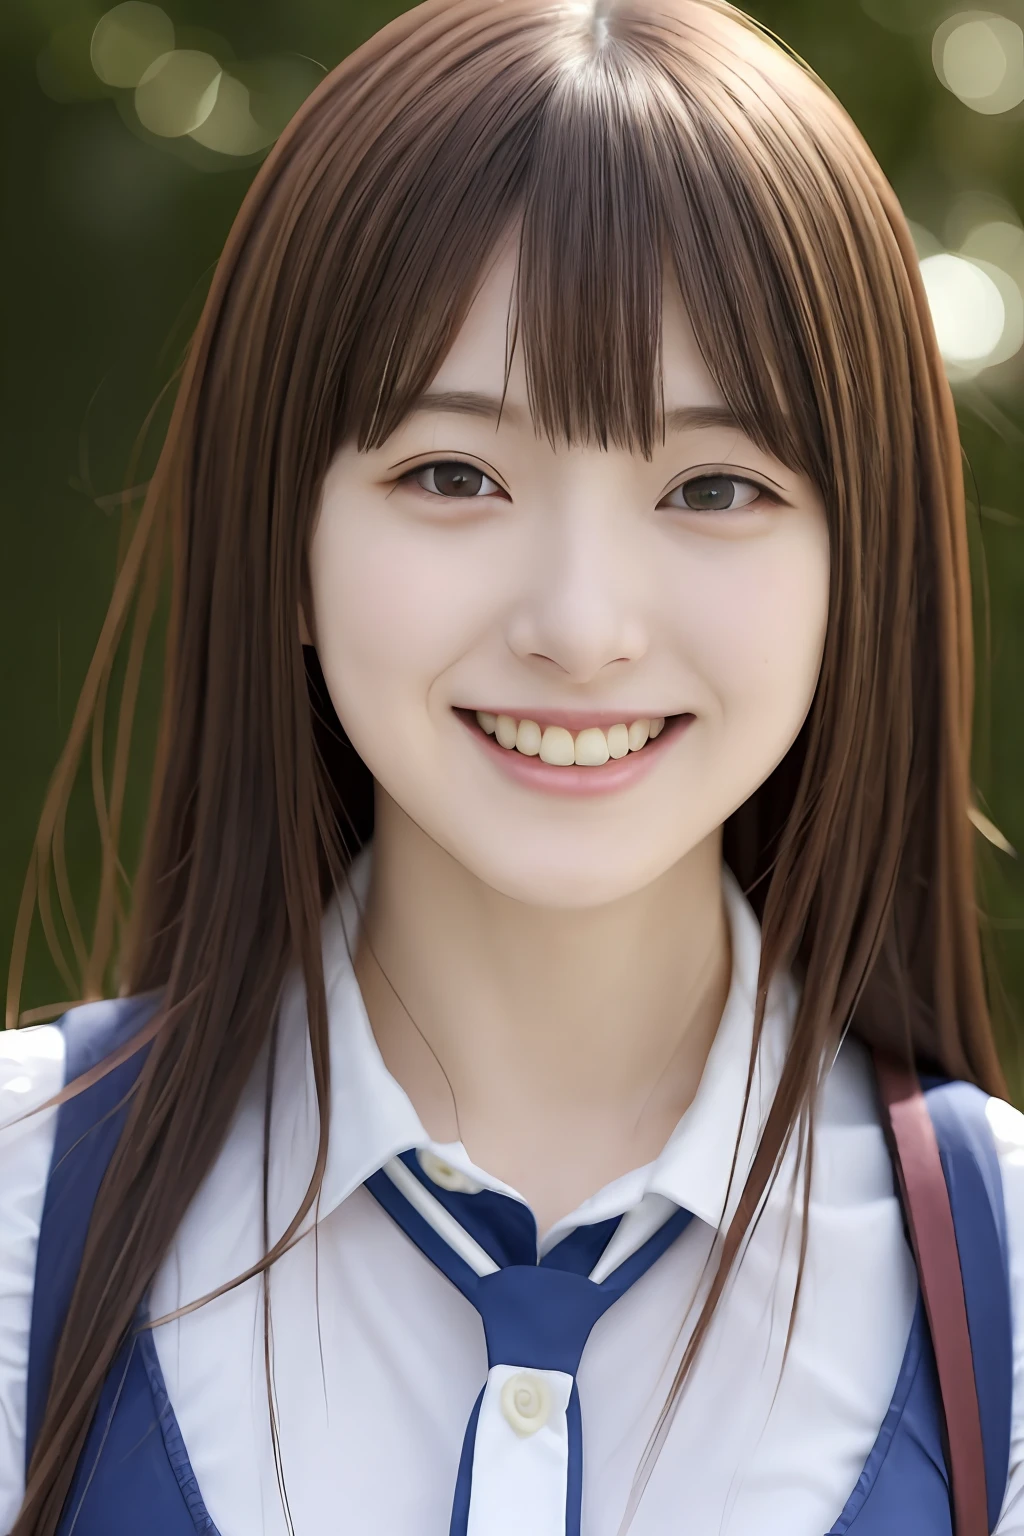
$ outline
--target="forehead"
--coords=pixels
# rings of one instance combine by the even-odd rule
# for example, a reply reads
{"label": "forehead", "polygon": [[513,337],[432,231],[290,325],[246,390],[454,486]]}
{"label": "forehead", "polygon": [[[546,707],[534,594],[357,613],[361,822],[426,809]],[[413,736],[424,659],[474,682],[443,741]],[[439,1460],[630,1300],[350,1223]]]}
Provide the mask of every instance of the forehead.
{"label": "forehead", "polygon": [[[431,384],[432,391],[479,392],[500,397],[503,392],[507,349],[512,340],[511,329],[512,303],[516,271],[516,247],[511,239],[498,250],[485,272],[465,319]],[[710,373],[699,348],[681,293],[674,283],[666,279],[662,302],[663,385],[666,409],[696,405],[725,406],[725,401]],[[526,405],[527,397],[525,365],[521,345],[515,345],[506,396],[508,404]]]}

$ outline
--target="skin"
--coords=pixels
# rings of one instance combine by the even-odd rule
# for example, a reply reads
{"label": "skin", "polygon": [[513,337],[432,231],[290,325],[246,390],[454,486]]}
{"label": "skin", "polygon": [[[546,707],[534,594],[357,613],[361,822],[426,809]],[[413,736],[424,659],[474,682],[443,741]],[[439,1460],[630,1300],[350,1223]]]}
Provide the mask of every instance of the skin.
{"label": "skin", "polygon": [[[829,549],[824,509],[814,485],[756,447],[734,425],[688,422],[656,445],[653,458],[592,445],[552,446],[530,421],[522,356],[516,352],[502,418],[417,409],[378,450],[341,449],[329,469],[310,547],[312,630],[337,714],[376,781],[375,861],[356,970],[381,1054],[436,1140],[462,1140],[476,1163],[513,1186],[532,1204],[541,1232],[606,1182],[656,1157],[695,1093],[727,997],[732,959],[721,890],[722,825],[784,757],[808,713],[819,673],[828,611]],[[567,797],[513,782],[454,712],[454,708],[612,712],[624,720],[689,712],[695,716],[638,781],[609,794]],[[496,257],[430,389],[501,396],[515,251],[507,245]],[[679,293],[666,289],[663,339],[665,409],[725,405],[702,359]],[[742,478],[731,510],[691,510],[679,486],[709,473]],[[423,467],[456,459],[488,476],[469,480],[474,496],[441,494],[451,484]]]}

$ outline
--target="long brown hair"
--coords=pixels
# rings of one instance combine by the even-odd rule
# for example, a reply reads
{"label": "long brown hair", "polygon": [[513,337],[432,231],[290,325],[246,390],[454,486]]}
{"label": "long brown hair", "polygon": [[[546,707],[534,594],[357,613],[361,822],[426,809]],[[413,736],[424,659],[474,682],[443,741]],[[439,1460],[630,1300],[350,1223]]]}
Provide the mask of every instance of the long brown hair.
{"label": "long brown hair", "polygon": [[[221,1141],[272,1025],[284,975],[301,970],[321,1122],[317,1167],[293,1226],[260,1267],[272,1263],[316,1198],[329,1138],[330,1052],[319,934],[323,902],[370,826],[369,774],[346,743],[298,639],[307,544],[326,468],[341,443],[381,444],[437,370],[499,238],[518,229],[517,327],[536,422],[556,441],[614,442],[648,455],[659,427],[659,339],[663,274],[678,281],[709,370],[749,436],[819,486],[829,515],[832,593],[822,670],[809,718],[785,760],[725,827],[725,856],[756,908],[764,933],[755,1036],[773,972],[798,965],[803,993],[781,1084],[676,1386],[680,1386],[785,1144],[809,1114],[823,1060],[845,1030],[1000,1093],[1004,1086],[992,1038],[976,906],[970,775],[973,662],[965,509],[957,424],[908,230],[892,190],[847,114],[809,69],[724,0],[431,0],[386,27],[324,80],[263,164],[235,221],[183,369],[170,428],[122,569],[111,613],[43,818],[41,850],[60,832],[69,785],[129,616],[136,612],[131,655],[140,653],[169,543],[172,589],[162,721],[148,830],[127,931],[113,922],[124,748],[112,797],[99,797],[105,830],[101,909],[83,988],[94,996],[114,954],[122,993],[158,990],[162,999],[127,1125],[99,1193],[14,1536],[53,1536],[103,1377]],[[27,886],[15,970],[35,898]]]}

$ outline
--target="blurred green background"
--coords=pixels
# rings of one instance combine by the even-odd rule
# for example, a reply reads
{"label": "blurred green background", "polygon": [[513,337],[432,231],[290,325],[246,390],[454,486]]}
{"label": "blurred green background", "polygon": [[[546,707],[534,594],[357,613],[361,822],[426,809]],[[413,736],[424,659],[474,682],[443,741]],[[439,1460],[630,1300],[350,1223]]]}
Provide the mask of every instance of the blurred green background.
{"label": "blurred green background", "polygon": [[[287,118],[323,73],[403,6],[366,0],[177,0],[109,6],[89,0],[4,0],[0,9],[0,112],[3,116],[3,453],[0,462],[2,750],[0,761],[0,946],[6,962],[39,811],[102,621],[115,572],[123,490],[151,470],[168,404],[158,404],[139,464],[132,467],[133,446],[179,361],[231,222],[257,165]],[[1011,849],[1024,847],[1024,298],[1024,0],[1000,0],[994,12],[922,0],[753,0],[751,10],[813,66],[851,112],[886,170],[912,223],[959,409],[971,495],[979,642],[978,733],[975,774],[988,837],[984,901],[998,945],[1008,1007],[1024,1021],[1024,868]],[[87,773],[80,776],[67,829],[68,870],[87,917],[97,866],[95,819]],[[146,767],[156,713],[157,646],[148,662],[138,717],[138,759],[128,793],[126,863],[130,870],[146,800]],[[71,996],[36,928],[21,1005],[28,1009]]]}

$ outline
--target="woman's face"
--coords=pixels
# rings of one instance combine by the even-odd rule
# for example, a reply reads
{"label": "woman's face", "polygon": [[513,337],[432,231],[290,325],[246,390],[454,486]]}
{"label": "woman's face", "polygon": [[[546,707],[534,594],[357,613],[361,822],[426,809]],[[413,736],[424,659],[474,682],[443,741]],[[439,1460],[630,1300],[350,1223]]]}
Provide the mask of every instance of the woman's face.
{"label": "woman's face", "polygon": [[532,425],[518,348],[499,425],[495,407],[502,394],[514,250],[497,258],[426,397],[384,444],[370,453],[342,448],[329,468],[310,550],[314,636],[338,717],[378,784],[378,817],[400,810],[481,881],[525,903],[554,907],[591,906],[625,896],[659,877],[720,828],[784,757],[807,715],[819,672],[828,615],[829,551],[824,510],[815,487],[752,444],[733,423],[701,357],[681,301],[667,290],[664,321],[664,393],[667,428],[650,461],[627,450],[553,446]]}

